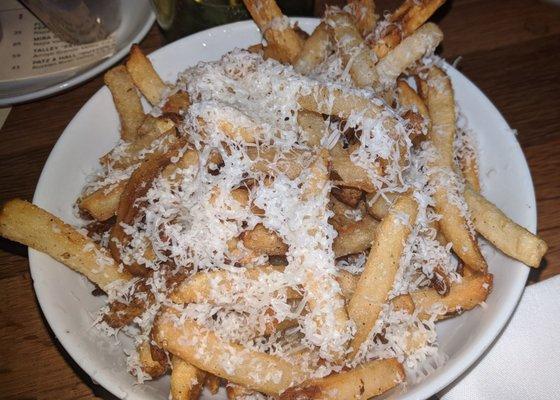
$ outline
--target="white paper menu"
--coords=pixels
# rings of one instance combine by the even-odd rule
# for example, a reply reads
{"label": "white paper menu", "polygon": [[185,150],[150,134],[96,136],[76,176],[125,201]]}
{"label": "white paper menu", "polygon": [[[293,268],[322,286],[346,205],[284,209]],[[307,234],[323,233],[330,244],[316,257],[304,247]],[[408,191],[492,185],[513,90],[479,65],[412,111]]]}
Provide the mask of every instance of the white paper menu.
{"label": "white paper menu", "polygon": [[110,35],[107,39],[84,45],[74,45],[61,40],[28,10],[15,0],[0,0],[0,83],[71,72],[82,68],[114,54],[116,46],[114,36]]}

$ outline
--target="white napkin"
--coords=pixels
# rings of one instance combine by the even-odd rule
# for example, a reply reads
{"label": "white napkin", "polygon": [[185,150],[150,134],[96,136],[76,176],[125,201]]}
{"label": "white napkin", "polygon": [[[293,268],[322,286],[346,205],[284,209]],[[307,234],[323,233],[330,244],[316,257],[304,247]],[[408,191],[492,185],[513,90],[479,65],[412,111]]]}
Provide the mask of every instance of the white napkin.
{"label": "white napkin", "polygon": [[454,383],[438,395],[444,400],[487,399],[560,399],[560,275],[527,287],[511,320],[494,344],[475,365]]}

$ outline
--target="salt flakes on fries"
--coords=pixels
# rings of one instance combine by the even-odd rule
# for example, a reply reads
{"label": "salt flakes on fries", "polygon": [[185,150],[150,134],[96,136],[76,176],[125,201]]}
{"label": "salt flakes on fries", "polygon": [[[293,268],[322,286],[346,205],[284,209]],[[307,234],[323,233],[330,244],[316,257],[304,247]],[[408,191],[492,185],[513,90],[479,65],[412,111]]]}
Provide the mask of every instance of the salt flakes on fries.
{"label": "salt flakes on fries", "polygon": [[[484,302],[492,290],[493,279],[478,246],[477,233],[506,254],[536,268],[547,250],[546,243],[509,219],[480,193],[476,152],[464,128],[457,132],[457,114],[452,84],[434,50],[444,37],[439,27],[427,21],[444,0],[405,1],[397,10],[379,19],[373,0],[351,0],[345,9],[329,8],[319,26],[307,37],[283,15],[274,0],[244,0],[265,40],[247,50],[236,49],[214,62],[201,63],[184,71],[174,85],[165,84],[137,45],[132,47],[129,60],[104,75],[121,120],[121,141],[100,160],[101,170],[89,181],[77,205],[88,220],[89,237],[40,208],[18,199],[7,202],[0,212],[0,235],[44,252],[88,278],[108,295],[107,304],[99,313],[98,326],[110,334],[132,324],[137,349],[129,357],[129,370],[141,381],[171,373],[170,399],[196,400],[205,386],[214,394],[223,382],[230,399],[277,397],[281,399],[367,399],[388,391],[403,382],[420,379],[445,359],[438,351],[435,322],[472,309]],[[140,95],[153,106],[148,114],[141,108]]]}

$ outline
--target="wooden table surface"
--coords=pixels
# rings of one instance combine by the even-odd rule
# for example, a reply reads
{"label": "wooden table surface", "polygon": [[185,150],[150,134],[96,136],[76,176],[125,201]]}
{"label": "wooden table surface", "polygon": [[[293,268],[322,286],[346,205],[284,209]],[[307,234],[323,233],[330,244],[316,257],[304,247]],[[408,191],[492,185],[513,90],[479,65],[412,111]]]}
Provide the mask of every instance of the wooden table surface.
{"label": "wooden table surface", "polygon": [[[539,232],[551,247],[541,268],[531,272],[529,284],[560,273],[560,105],[560,8],[539,1],[521,0],[450,0],[434,17],[445,33],[442,55],[451,61],[461,56],[459,69],[477,85],[494,103],[512,127],[518,130],[518,137],[531,169],[537,196]],[[0,239],[0,399],[60,399],[113,398],[108,392],[93,383],[62,348],[47,325],[35,298],[29,273],[26,247]],[[16,197],[31,200],[41,171],[51,149],[66,126],[82,106],[103,84],[101,75],[82,85],[49,98],[14,107],[0,133],[0,201]],[[149,53],[166,43],[155,25],[140,45]],[[377,1],[378,9],[392,9],[399,1]]]}

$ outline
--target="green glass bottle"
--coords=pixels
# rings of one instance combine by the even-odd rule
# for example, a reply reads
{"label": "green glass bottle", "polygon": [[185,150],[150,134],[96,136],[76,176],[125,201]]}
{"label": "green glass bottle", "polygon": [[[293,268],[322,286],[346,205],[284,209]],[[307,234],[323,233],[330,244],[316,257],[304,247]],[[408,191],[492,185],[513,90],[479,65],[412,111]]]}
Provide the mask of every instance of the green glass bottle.
{"label": "green glass bottle", "polygon": [[[168,41],[172,41],[184,36],[212,27],[251,18],[241,0],[152,0],[158,23]],[[313,16],[314,0],[279,0],[278,4],[285,15],[296,16]]]}

